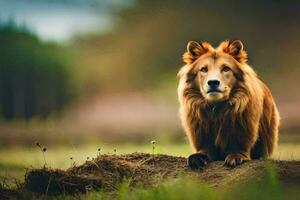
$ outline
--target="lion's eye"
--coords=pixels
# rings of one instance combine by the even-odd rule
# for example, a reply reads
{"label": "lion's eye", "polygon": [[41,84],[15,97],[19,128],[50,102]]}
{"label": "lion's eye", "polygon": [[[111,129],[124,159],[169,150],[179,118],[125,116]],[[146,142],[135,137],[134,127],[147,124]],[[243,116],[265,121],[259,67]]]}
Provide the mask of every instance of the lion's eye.
{"label": "lion's eye", "polygon": [[222,70],[223,72],[227,72],[231,70],[228,66],[225,65]]}
{"label": "lion's eye", "polygon": [[208,72],[208,68],[206,66],[204,67],[203,67],[199,70],[202,72]]}

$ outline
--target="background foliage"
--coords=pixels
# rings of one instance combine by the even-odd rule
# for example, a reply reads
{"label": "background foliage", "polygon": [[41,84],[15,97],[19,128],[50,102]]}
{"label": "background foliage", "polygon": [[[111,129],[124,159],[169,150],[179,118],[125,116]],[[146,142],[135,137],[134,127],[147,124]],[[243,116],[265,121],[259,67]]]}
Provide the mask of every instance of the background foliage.
{"label": "background foliage", "polygon": [[35,116],[47,117],[52,112],[58,111],[69,102],[75,93],[75,86],[72,79],[72,75],[68,58],[68,55],[62,47],[54,43],[45,43],[41,41],[33,34],[24,27],[19,27],[12,23],[8,23],[0,26],[0,42],[1,46],[0,51],[0,102],[2,115],[7,119],[25,118],[28,119]]}

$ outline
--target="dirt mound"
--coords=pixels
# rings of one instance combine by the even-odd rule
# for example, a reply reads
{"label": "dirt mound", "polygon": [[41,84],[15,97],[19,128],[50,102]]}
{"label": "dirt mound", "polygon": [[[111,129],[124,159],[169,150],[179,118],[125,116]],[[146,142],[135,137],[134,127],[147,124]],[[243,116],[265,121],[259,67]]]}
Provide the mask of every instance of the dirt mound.
{"label": "dirt mound", "polygon": [[[252,161],[246,163],[233,169],[230,169],[223,166],[223,162],[213,162],[203,169],[198,171],[192,171],[187,168],[186,162],[186,158],[182,157],[177,157],[165,155],[156,155],[140,153],[135,153],[124,155],[100,155],[95,160],[87,161],[82,165],[73,167],[66,170],[40,169],[30,171],[26,174],[24,186],[26,190],[41,194],[54,194],[65,193],[86,192],[90,190],[97,190],[102,189],[106,191],[114,191],[119,183],[126,179],[133,186],[138,183],[146,185],[152,185],[171,178],[175,178],[181,175],[186,175],[194,178],[198,178],[212,186],[230,185],[232,183],[239,181],[247,180],[254,177],[259,177],[263,178],[265,173],[265,162],[260,160]],[[300,184],[300,161],[270,161],[277,172],[281,180],[288,182]]]}

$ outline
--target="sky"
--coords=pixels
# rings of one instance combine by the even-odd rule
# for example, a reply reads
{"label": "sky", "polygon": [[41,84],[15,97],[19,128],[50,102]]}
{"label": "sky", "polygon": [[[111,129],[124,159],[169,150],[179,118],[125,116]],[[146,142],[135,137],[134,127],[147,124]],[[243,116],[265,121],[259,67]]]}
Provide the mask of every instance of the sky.
{"label": "sky", "polygon": [[25,26],[38,35],[42,40],[67,41],[77,34],[82,34],[94,32],[103,32],[108,31],[113,27],[114,17],[110,8],[129,6],[132,1],[128,0],[0,0],[0,22],[14,21],[18,25]]}

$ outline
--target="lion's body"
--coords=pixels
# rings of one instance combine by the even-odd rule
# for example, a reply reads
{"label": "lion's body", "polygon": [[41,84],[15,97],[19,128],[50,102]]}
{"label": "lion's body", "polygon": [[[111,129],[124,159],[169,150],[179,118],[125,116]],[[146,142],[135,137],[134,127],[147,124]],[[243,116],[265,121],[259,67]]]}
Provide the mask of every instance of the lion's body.
{"label": "lion's body", "polygon": [[207,102],[199,90],[197,83],[191,72],[194,66],[188,63],[179,71],[180,80],[178,90],[178,94],[180,105],[180,114],[183,126],[189,139],[191,145],[196,153],[203,153],[209,157],[209,160],[224,160],[227,156],[239,154],[246,160],[251,159],[256,159],[262,157],[267,157],[272,154],[277,144],[278,138],[279,115],[271,93],[266,85],[259,79],[254,71],[244,61],[238,64],[242,78],[233,87],[227,100],[218,102],[213,104]]}

